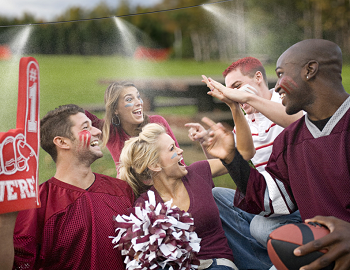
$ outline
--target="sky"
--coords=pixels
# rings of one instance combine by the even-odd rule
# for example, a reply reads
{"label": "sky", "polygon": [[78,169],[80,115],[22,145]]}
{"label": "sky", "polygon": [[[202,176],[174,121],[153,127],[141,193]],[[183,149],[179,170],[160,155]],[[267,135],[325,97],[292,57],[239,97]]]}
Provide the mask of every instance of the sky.
{"label": "sky", "polygon": [[[56,17],[62,14],[71,7],[80,7],[84,8],[89,9],[93,8],[101,2],[105,2],[109,6],[113,8],[117,7],[122,0],[0,0],[0,16],[13,17],[18,17],[20,18],[23,14],[25,12],[32,14],[36,19],[42,19],[48,21],[52,21]],[[130,6],[137,5],[141,5],[147,7],[161,2],[161,0],[127,0]]]}

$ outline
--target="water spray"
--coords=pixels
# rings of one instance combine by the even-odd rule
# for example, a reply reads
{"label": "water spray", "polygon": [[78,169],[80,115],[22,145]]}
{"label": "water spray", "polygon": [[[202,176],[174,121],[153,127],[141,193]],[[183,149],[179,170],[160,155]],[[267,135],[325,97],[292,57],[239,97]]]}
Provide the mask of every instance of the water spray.
{"label": "water spray", "polygon": [[140,15],[144,15],[157,13],[180,10],[184,9],[197,7],[209,5],[216,4],[233,1],[234,0],[223,0],[221,1],[220,1],[209,3],[202,4],[184,7],[162,10],[146,12],[129,14],[116,16],[103,17],[86,19],[69,20],[63,21],[46,22],[40,23],[23,24],[13,25],[8,25],[0,26],[1,27],[9,27],[20,26],[37,25],[58,24],[64,23],[68,23],[84,21],[100,20],[104,19],[117,18],[127,17]]}
{"label": "water spray", "polygon": [[12,54],[11,59],[2,62],[0,66],[0,77],[1,93],[3,97],[0,102],[0,114],[5,121],[0,121],[0,130],[7,130],[13,127],[15,122],[16,112],[16,107],[12,105],[17,103],[17,93],[16,89],[18,88],[18,76],[19,68],[18,64],[21,58],[25,52],[26,46],[28,42],[32,28],[32,27],[28,25],[16,33],[14,37],[8,45],[9,45]]}

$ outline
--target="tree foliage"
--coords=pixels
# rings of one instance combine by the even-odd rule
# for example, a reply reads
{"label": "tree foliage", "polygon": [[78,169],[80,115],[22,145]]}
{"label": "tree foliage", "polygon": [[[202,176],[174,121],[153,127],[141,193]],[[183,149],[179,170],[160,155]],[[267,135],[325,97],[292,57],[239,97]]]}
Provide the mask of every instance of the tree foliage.
{"label": "tree foliage", "polygon": [[[122,0],[118,7],[114,9],[102,2],[90,11],[81,7],[72,7],[56,18],[56,23],[45,24],[40,21],[36,21],[32,15],[26,13],[20,18],[0,17],[0,26],[40,23],[33,26],[30,40],[27,47],[28,53],[53,54],[106,55],[117,53],[122,54],[130,54],[131,49],[139,45],[151,47],[171,49],[173,58],[194,58],[199,61],[205,61],[213,59],[226,60],[247,55],[256,55],[267,60],[274,59],[292,44],[303,39],[312,38],[323,38],[331,40],[339,44],[346,56],[350,56],[350,0],[267,0],[263,1],[253,0],[235,0],[214,4],[215,1],[195,0],[190,1],[191,6],[202,5],[197,7],[181,8],[189,5],[189,0],[164,0],[153,7],[145,8],[141,6],[131,7],[127,0]],[[0,43],[10,43],[19,26],[0,27]],[[115,16],[124,21],[127,29],[122,30],[118,27]],[[164,12],[157,12],[162,10],[169,10]]]}

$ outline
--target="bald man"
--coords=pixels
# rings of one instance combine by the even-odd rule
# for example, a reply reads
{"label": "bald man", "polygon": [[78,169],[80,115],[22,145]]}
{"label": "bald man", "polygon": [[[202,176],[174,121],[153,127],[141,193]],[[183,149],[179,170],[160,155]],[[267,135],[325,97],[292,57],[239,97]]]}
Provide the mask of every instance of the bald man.
{"label": "bald man", "polygon": [[[235,206],[254,214],[267,215],[292,213],[298,209],[304,222],[318,222],[329,228],[331,232],[329,235],[298,248],[293,252],[298,256],[326,248],[330,250],[319,259],[301,269],[320,269],[335,261],[337,269],[350,269],[350,142],[350,100],[349,95],[344,89],[341,76],[342,66],[342,56],[340,48],[334,43],[326,40],[316,39],[300,41],[288,49],[280,56],[277,62],[276,73],[278,77],[275,90],[280,95],[287,114],[291,115],[302,110],[306,112],[305,116],[288,126],[274,141],[271,157],[266,167],[266,172],[262,174],[251,168],[237,150],[232,158],[232,162],[225,164],[238,188],[234,202]],[[228,91],[213,83],[214,90],[212,94],[220,93],[229,98],[232,91]],[[234,147],[234,140],[229,140],[225,136],[227,147]],[[270,187],[279,186],[273,189],[273,195]]]}

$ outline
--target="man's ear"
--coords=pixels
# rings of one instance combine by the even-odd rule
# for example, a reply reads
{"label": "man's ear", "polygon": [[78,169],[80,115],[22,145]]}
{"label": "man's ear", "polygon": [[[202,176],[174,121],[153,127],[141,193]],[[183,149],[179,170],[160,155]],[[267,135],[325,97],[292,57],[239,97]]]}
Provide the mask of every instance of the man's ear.
{"label": "man's ear", "polygon": [[264,79],[262,74],[261,71],[257,71],[255,74],[254,79],[256,80],[257,84],[261,84],[260,83],[264,82]]}
{"label": "man's ear", "polygon": [[154,164],[148,166],[148,167],[151,171],[158,172],[162,170],[162,168],[159,163]]}
{"label": "man's ear", "polygon": [[304,69],[305,75],[306,80],[308,80],[315,76],[317,74],[319,66],[319,63],[315,60],[310,60],[305,66],[305,71]]}
{"label": "man's ear", "polygon": [[70,147],[70,146],[67,142],[68,139],[64,137],[58,136],[56,136],[53,140],[54,144],[58,147],[64,149],[69,149]]}

